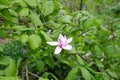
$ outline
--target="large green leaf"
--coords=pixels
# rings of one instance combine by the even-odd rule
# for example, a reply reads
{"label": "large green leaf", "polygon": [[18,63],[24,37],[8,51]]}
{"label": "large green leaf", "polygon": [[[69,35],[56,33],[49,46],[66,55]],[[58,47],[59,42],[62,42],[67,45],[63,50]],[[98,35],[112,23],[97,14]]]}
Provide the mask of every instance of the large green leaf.
{"label": "large green leaf", "polygon": [[1,4],[0,5],[0,10],[7,8],[8,8],[8,6]]}
{"label": "large green leaf", "polygon": [[27,16],[29,13],[29,9],[27,8],[23,8],[19,13],[20,16]]}
{"label": "large green leaf", "polygon": [[9,11],[12,16],[16,16],[17,18],[17,12],[15,10],[9,9]]}
{"label": "large green leaf", "polygon": [[44,2],[40,8],[44,16],[45,14],[45,16],[51,14],[54,10],[54,5],[52,1],[46,1],[45,4]]}
{"label": "large green leaf", "polygon": [[28,39],[30,46],[30,48],[34,50],[39,47],[41,43],[41,39],[38,35],[34,34],[33,34],[29,36],[29,41]]}
{"label": "large green leaf", "polygon": [[91,75],[87,69],[83,67],[81,67],[82,77],[86,80],[91,80]]}
{"label": "large green leaf", "polygon": [[18,77],[12,77],[0,76],[0,80],[23,80]]}
{"label": "large green leaf", "polygon": [[37,7],[38,3],[38,0],[25,0],[29,6],[33,7]]}
{"label": "large green leaf", "polygon": [[77,70],[81,67],[74,67],[76,68],[72,68],[72,69],[68,74],[65,80],[76,80],[76,73],[79,71]]}
{"label": "large green leaf", "polygon": [[[5,57],[0,57],[0,65],[8,66],[3,70],[1,70],[3,74],[1,75],[11,76],[15,76],[16,74],[16,64],[14,60],[7,56],[3,56]],[[0,74],[1,74],[1,73],[0,72]]]}
{"label": "large green leaf", "polygon": [[33,24],[37,26],[41,26],[42,24],[41,20],[40,20],[39,16],[36,12],[30,11],[30,15],[29,16]]}
{"label": "large green leaf", "polygon": [[105,47],[105,53],[106,57],[109,57],[107,58],[112,57],[113,57],[113,56],[115,53],[115,49],[113,45],[109,45]]}

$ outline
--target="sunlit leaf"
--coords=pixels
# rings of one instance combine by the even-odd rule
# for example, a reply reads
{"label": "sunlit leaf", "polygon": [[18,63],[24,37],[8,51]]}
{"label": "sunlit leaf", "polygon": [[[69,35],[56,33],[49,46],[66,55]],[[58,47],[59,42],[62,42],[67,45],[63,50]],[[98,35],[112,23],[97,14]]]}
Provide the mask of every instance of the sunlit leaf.
{"label": "sunlit leaf", "polygon": [[29,35],[22,35],[21,37],[20,35],[21,42],[26,43],[27,42],[29,37],[27,36]]}
{"label": "sunlit leaf", "polygon": [[87,69],[83,67],[81,67],[81,69],[82,75],[85,80],[91,80],[91,75]]}
{"label": "sunlit leaf", "polygon": [[41,42],[41,38],[37,35],[35,34],[33,34],[29,36],[29,40],[28,41],[30,45],[30,48],[34,50],[39,47],[40,47]]}
{"label": "sunlit leaf", "polygon": [[29,12],[28,8],[23,8],[19,13],[20,16],[26,16],[30,13]]}
{"label": "sunlit leaf", "polygon": [[42,15],[46,15],[44,16],[51,14],[54,10],[54,5],[52,1],[46,1],[46,2],[42,4],[41,9],[42,13],[44,14]]}
{"label": "sunlit leaf", "polygon": [[32,7],[37,7],[38,3],[38,0],[25,0],[29,6],[30,5]]}
{"label": "sunlit leaf", "polygon": [[42,24],[42,23],[39,16],[36,12],[30,11],[30,16],[29,16],[33,24],[37,26],[41,26]]}
{"label": "sunlit leaf", "polygon": [[5,57],[0,57],[0,64],[6,66],[7,66],[3,71],[4,74],[1,75],[11,76],[15,76],[16,74],[16,64],[14,60],[7,56],[3,56]]}
{"label": "sunlit leaf", "polygon": [[65,80],[76,80],[76,75],[78,71],[78,69],[81,67],[74,67],[76,68],[72,68],[72,69],[68,74]]}

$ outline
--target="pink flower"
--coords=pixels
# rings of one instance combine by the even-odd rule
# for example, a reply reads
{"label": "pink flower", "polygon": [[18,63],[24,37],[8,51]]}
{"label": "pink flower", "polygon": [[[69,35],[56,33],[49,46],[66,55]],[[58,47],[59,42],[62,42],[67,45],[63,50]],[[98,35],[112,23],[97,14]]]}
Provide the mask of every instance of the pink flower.
{"label": "pink flower", "polygon": [[58,42],[48,42],[46,43],[52,46],[57,46],[54,52],[56,54],[58,54],[63,50],[61,49],[70,50],[72,49],[72,46],[68,44],[72,41],[72,38],[67,39],[65,35],[64,37],[61,33],[58,38]]}

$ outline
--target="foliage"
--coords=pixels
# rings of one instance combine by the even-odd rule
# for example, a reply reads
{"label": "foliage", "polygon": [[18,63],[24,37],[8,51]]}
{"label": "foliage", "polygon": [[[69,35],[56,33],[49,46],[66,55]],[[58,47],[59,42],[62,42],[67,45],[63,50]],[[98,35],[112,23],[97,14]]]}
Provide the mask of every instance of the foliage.
{"label": "foliage", "polygon": [[[57,80],[120,80],[120,44],[120,19],[119,0],[113,1],[115,0],[80,0],[84,2],[81,2],[78,0],[72,4],[71,1],[67,0],[61,1],[63,0],[0,0],[0,80],[52,80],[50,79]],[[72,37],[73,39],[72,43],[70,43],[73,47],[71,51],[67,51],[63,50],[60,54],[54,54],[54,47],[49,46],[46,42],[56,41],[59,34],[63,34],[69,37]],[[64,2],[70,5],[75,5],[73,6],[68,6],[69,8],[66,7]],[[78,5],[79,7],[78,1],[82,6],[79,11]]]}

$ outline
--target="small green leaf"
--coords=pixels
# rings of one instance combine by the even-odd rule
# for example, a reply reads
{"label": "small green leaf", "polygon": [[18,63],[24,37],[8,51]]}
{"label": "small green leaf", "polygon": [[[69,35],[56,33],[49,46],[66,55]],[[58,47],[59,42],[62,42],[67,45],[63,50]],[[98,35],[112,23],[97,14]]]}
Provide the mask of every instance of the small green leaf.
{"label": "small green leaf", "polygon": [[10,9],[9,10],[10,14],[14,16],[17,16],[17,14],[14,10]]}
{"label": "small green leaf", "polygon": [[72,69],[68,74],[65,80],[76,80],[76,73],[79,71],[77,70],[81,67],[74,67],[76,68],[72,68]]}
{"label": "small green leaf", "polygon": [[24,35],[20,36],[20,38],[21,42],[26,43],[27,42],[29,37],[27,36],[29,35]]}
{"label": "small green leaf", "polygon": [[79,63],[79,64],[84,65],[84,63],[80,56],[76,55],[77,59]]}
{"label": "small green leaf", "polygon": [[59,19],[60,22],[65,23],[71,23],[72,17],[73,16],[67,15],[64,16]]}
{"label": "small green leaf", "polygon": [[25,0],[29,6],[33,7],[37,7],[38,3],[38,0]]}
{"label": "small green leaf", "polygon": [[39,80],[48,80],[50,79],[46,78],[40,77]]}
{"label": "small green leaf", "polygon": [[29,41],[30,47],[30,48],[34,50],[39,47],[41,43],[41,39],[38,35],[34,34],[32,35],[30,35],[29,38],[28,43]]}
{"label": "small green leaf", "polygon": [[3,52],[3,49],[1,45],[0,47],[0,51]]}
{"label": "small green leaf", "polygon": [[46,1],[46,2],[42,4],[41,9],[42,12],[45,16],[51,14],[54,10],[54,5],[52,1]]}
{"label": "small green leaf", "polygon": [[91,80],[91,75],[87,69],[83,67],[81,67],[82,77],[86,80]]}
{"label": "small green leaf", "polygon": [[41,19],[40,21],[39,15],[35,12],[30,11],[30,16],[29,16],[33,24],[37,26],[41,26],[42,24]]}
{"label": "small green leaf", "polygon": [[22,18],[22,16],[26,16],[30,13],[29,12],[28,8],[23,8],[19,13],[19,14]]}
{"label": "small green leaf", "polygon": [[41,31],[41,33],[44,37],[47,43],[47,41],[53,41],[52,38],[50,38],[49,34],[45,33],[46,32]]}
{"label": "small green leaf", "polygon": [[102,57],[102,51],[100,47],[96,45],[95,45],[93,49],[93,53],[98,57]]}
{"label": "small green leaf", "polygon": [[14,26],[11,28],[12,30],[21,31],[32,30],[32,28],[26,28],[26,26],[23,26],[18,25]]}
{"label": "small green leaf", "polygon": [[45,72],[42,76],[42,77],[47,78],[49,76],[54,77],[51,79],[58,80],[56,76],[55,75],[51,73]]}
{"label": "small green leaf", "polygon": [[38,61],[37,59],[36,64],[37,71],[38,70],[41,72],[45,71],[44,70],[44,62],[42,61]]}

